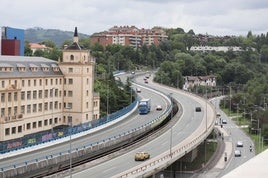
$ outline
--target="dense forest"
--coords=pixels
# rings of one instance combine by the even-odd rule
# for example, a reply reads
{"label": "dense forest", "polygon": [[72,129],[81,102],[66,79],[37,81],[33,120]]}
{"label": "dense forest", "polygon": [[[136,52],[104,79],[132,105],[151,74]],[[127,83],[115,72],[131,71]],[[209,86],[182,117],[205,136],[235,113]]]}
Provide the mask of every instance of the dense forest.
{"label": "dense forest", "polygon": [[[207,92],[211,93],[216,91],[220,91],[224,94],[231,94],[224,103],[228,102],[231,106],[231,110],[248,113],[253,114],[254,118],[259,119],[264,136],[268,138],[268,112],[267,108],[268,98],[268,34],[254,35],[250,30],[246,36],[232,36],[218,37],[207,35],[202,35],[202,39],[191,30],[187,32],[180,28],[174,29],[165,29],[168,36],[168,40],[163,42],[158,46],[153,45],[149,46],[144,45],[137,49],[128,46],[114,45],[109,45],[104,48],[98,43],[91,47],[88,38],[80,38],[80,44],[91,50],[91,54],[96,58],[96,70],[95,91],[99,92],[101,97],[101,108],[103,116],[107,112],[106,103],[109,102],[109,113],[113,112],[123,107],[131,102],[130,95],[130,82],[126,85],[115,81],[112,72],[119,70],[129,71],[138,70],[156,70],[154,81],[181,89],[184,81],[184,76],[195,76],[214,75],[217,79],[217,87],[201,87],[193,88],[192,92],[202,95]],[[194,52],[189,50],[191,46],[200,46],[198,45],[217,46],[239,46],[244,50],[239,52],[234,51],[222,52],[210,51],[212,52]],[[61,52],[51,40],[41,42],[54,49],[49,52],[36,51],[34,56],[42,56],[56,60],[61,57]],[[25,51],[26,55],[32,55],[26,41],[26,47]],[[62,44],[62,48],[66,44],[70,44],[72,40],[67,40]]]}

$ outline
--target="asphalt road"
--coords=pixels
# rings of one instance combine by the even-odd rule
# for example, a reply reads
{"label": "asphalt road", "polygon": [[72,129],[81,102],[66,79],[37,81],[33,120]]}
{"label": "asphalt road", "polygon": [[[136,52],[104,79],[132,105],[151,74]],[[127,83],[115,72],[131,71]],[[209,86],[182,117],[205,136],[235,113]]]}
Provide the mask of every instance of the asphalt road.
{"label": "asphalt road", "polygon": [[[190,95],[175,89],[171,89],[164,86],[152,83],[149,79],[148,86],[160,90],[168,95],[170,95],[181,103],[183,108],[183,112],[182,116],[178,122],[168,131],[161,135],[155,139],[143,145],[136,149],[132,150],[125,154],[119,155],[115,158],[109,160],[103,163],[88,167],[83,171],[73,174],[73,177],[81,178],[85,177],[94,177],[98,178],[105,177],[111,177],[124,171],[132,168],[143,163],[134,161],[134,156],[136,152],[141,151],[148,151],[151,155],[151,159],[160,155],[169,150],[171,144],[173,148],[176,145],[185,145],[188,139],[196,138],[201,133],[201,129],[203,132],[208,123],[214,122],[215,113],[212,107],[207,106],[205,102]],[[195,107],[201,107],[201,112],[195,112]],[[137,81],[143,83],[143,77],[138,77]],[[207,116],[204,111],[207,109],[208,113]],[[204,119],[208,119],[205,122]]]}

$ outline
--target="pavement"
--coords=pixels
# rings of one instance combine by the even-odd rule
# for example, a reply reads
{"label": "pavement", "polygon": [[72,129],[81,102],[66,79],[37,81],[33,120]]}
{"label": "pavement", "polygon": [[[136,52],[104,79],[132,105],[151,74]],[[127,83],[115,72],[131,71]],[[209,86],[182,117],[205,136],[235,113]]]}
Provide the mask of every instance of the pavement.
{"label": "pavement", "polygon": [[217,177],[220,173],[227,165],[232,155],[233,145],[231,141],[229,140],[228,139],[230,135],[225,129],[223,125],[223,127],[219,126],[214,126],[220,131],[218,132],[222,134],[221,135],[223,142],[221,142],[220,147],[222,147],[222,149],[219,149],[219,153],[220,157],[215,158],[215,162],[212,163],[203,168],[202,173],[199,173],[198,178],[213,178]]}

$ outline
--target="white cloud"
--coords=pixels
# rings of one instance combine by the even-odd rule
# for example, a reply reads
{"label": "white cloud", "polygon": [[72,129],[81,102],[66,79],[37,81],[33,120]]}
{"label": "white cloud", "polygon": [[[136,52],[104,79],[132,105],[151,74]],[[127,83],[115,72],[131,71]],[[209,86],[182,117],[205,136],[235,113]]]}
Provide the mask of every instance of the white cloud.
{"label": "white cloud", "polygon": [[140,28],[151,28],[155,26],[162,26],[168,28],[182,28],[186,31],[192,29],[197,33],[206,33],[217,35],[246,35],[250,29],[255,33],[266,33],[268,29],[268,23],[265,22],[268,17],[268,1],[264,0],[227,0],[223,1],[207,0],[115,0],[48,0],[44,1],[28,0],[2,0],[0,8],[1,14],[1,26],[8,26],[25,29],[37,26],[45,28],[51,28],[72,31],[76,25],[81,33],[91,34],[97,32],[106,30],[115,25],[134,25]]}

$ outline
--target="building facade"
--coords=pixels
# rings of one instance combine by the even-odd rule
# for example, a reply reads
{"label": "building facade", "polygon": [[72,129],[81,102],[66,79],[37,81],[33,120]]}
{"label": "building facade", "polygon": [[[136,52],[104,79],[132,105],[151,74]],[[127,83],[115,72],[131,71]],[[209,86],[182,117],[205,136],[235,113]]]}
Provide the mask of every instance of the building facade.
{"label": "building facade", "polygon": [[167,36],[168,37],[163,29],[155,27],[156,28],[150,29],[143,29],[145,28],[139,29],[134,26],[115,26],[111,28],[108,31],[94,34],[91,36],[90,41],[91,46],[95,44],[96,43],[98,43],[104,47],[110,44],[117,44],[125,46],[131,46],[135,48],[137,48],[145,44],[146,45],[151,45],[153,44],[157,46],[162,41],[163,41],[167,40]]}
{"label": "building facade", "polygon": [[[15,28],[7,27],[2,27],[1,40],[1,55],[13,55],[24,56],[24,30]],[[15,50],[11,50],[12,47]]]}
{"label": "building facade", "polygon": [[93,92],[95,59],[90,56],[90,51],[82,48],[78,43],[77,29],[75,29],[74,42],[63,51],[63,60],[57,62],[52,60],[40,57],[1,56],[0,57],[0,135],[0,141],[9,140],[22,137],[29,134],[32,134],[48,130],[61,126],[68,126],[71,121],[67,118],[72,118],[72,125],[78,125],[99,118],[99,95]]}
{"label": "building facade", "polygon": [[184,78],[184,82],[183,89],[189,91],[187,90],[191,90],[195,86],[206,86],[215,87],[216,85],[216,76],[212,75],[207,75],[209,76],[185,76]]}

